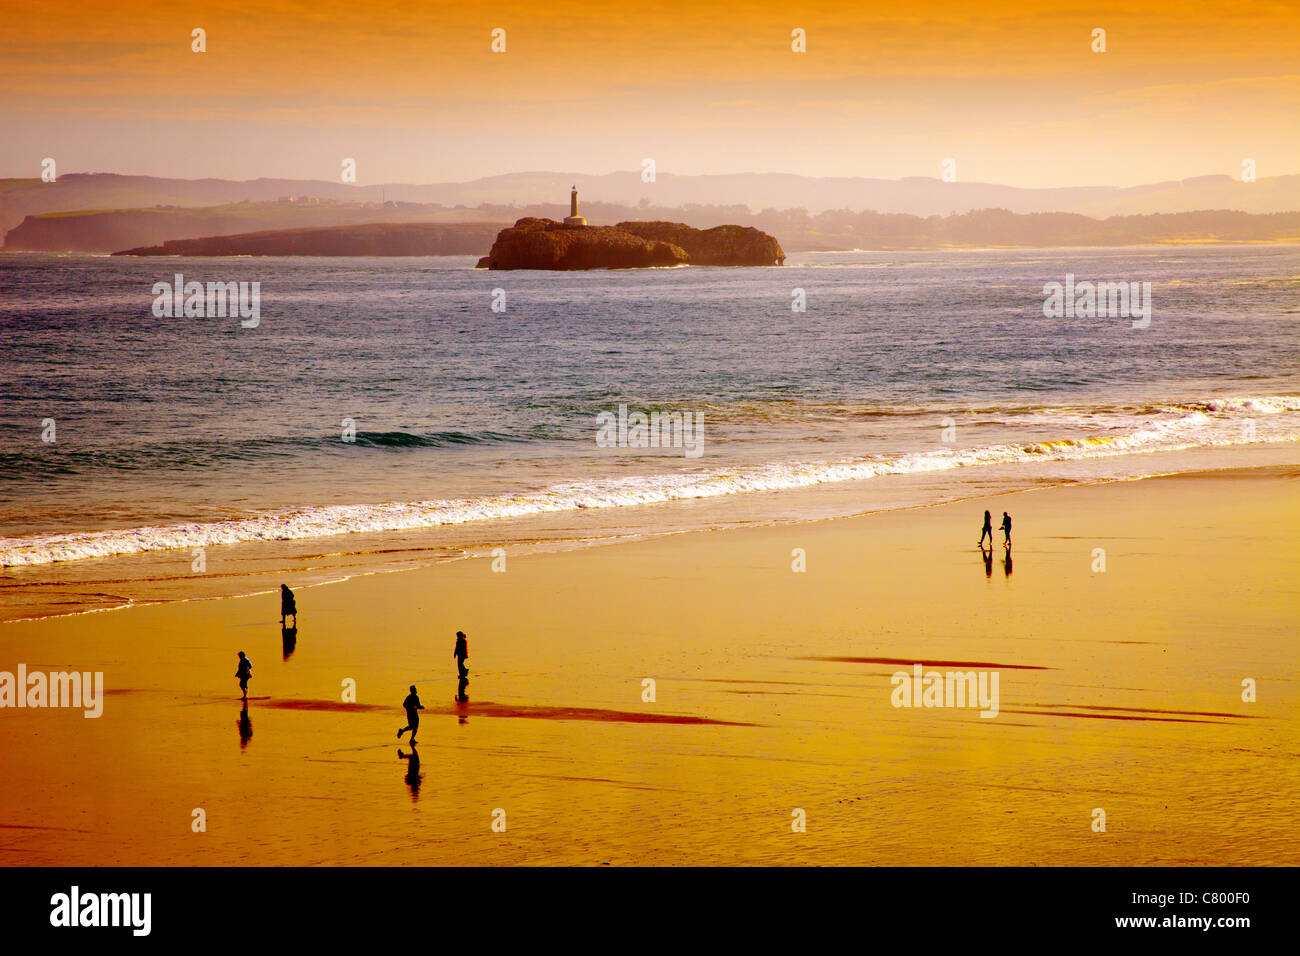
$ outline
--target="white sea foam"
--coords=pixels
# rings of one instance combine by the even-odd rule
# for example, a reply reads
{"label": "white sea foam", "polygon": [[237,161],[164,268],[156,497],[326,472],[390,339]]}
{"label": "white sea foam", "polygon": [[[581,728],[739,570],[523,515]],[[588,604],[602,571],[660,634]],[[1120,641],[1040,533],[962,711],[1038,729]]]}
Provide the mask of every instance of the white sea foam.
{"label": "white sea foam", "polygon": [[[829,483],[974,467],[1078,460],[1259,442],[1300,441],[1300,396],[1232,397],[1151,407],[1152,417],[1115,416],[1106,434],[958,449],[953,448],[826,462],[788,460],[721,473],[693,472],[566,482],[534,492],[508,496],[311,507],[212,522],[0,538],[0,566],[28,566],[90,558],[261,541],[305,539],[348,533],[401,531],[593,508],[614,508],[757,492],[789,490]],[[1041,414],[1058,426],[1088,422],[1096,431],[1097,417],[1077,408],[1054,418],[1046,408]],[[1280,427],[1255,430],[1244,426],[1256,416],[1282,416]]]}

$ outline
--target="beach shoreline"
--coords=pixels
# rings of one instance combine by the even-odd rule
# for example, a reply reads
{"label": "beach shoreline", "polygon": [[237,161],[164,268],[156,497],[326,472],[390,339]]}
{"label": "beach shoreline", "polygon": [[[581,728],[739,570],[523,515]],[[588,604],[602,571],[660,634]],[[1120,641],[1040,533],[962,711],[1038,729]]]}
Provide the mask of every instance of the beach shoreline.
{"label": "beach shoreline", "polygon": [[1041,462],[1031,471],[1020,472],[1016,466],[982,466],[938,473],[934,478],[921,473],[833,481],[804,488],[751,492],[714,498],[670,500],[604,509],[576,508],[555,513],[414,528],[398,532],[341,532],[328,536],[225,544],[199,549],[176,547],[98,558],[74,558],[40,565],[0,567],[0,624],[172,602],[251,596],[272,592],[287,578],[296,587],[342,582],[357,576],[408,570],[455,561],[480,559],[502,549],[516,555],[600,547],[674,534],[762,525],[776,526],[863,516],[891,510],[907,510],[1035,489],[1134,480],[1180,474],[1285,466],[1300,457],[1300,442],[1268,442],[1123,456],[1110,459],[1112,471],[1104,476],[1079,475],[1071,462]]}

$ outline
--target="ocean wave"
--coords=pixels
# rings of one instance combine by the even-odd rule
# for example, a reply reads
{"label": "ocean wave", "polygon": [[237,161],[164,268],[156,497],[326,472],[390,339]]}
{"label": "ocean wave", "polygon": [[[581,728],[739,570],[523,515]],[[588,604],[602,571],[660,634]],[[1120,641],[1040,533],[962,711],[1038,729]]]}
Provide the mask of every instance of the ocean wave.
{"label": "ocean wave", "polygon": [[286,454],[313,454],[325,449],[368,448],[394,450],[428,448],[446,448],[526,442],[528,437],[487,430],[474,432],[444,431],[419,433],[395,430],[382,432],[358,431],[349,442],[338,434],[323,436],[279,436],[235,439],[215,438],[159,441],[71,450],[59,448],[53,458],[48,448],[37,451],[8,451],[0,453],[0,479],[9,479],[71,475],[93,470],[145,471],[168,467],[193,468],[236,462],[254,462],[280,459]]}
{"label": "ocean wave", "polygon": [[359,432],[355,436],[353,444],[363,447],[412,448],[423,447],[444,447],[458,445],[488,444],[519,441],[523,439],[513,435],[488,431],[474,432],[445,431],[423,434],[400,431],[376,432]]}
{"label": "ocean wave", "polygon": [[[404,531],[592,508],[615,508],[756,492],[790,490],[830,483],[984,466],[1066,461],[1217,446],[1300,440],[1300,421],[1258,436],[1251,416],[1300,412],[1300,396],[1229,397],[1161,406],[1170,417],[1143,421],[1124,433],[1060,438],[959,449],[949,448],[827,462],[787,460],[720,473],[692,472],[564,482],[534,492],[472,498],[309,507],[218,521],[0,538],[0,566],[28,566],[83,559],[261,541],[296,540],[351,533]],[[368,433],[371,441],[457,440],[445,436],[416,436],[400,433]]]}
{"label": "ocean wave", "polygon": [[1270,396],[1266,397],[1228,397],[1196,402],[1157,406],[1164,409],[1173,409],[1197,412],[1213,412],[1218,413],[1247,412],[1253,414],[1275,414],[1300,411],[1300,396]]}

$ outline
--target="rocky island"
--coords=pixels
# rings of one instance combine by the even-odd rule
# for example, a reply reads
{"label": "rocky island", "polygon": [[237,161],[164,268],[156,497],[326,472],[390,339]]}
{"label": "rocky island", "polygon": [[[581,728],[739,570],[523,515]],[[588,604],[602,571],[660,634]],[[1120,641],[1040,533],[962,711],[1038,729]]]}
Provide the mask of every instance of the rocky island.
{"label": "rocky island", "polygon": [[502,270],[581,270],[666,267],[680,265],[733,266],[768,266],[784,264],[785,254],[776,238],[754,227],[727,224],[702,230],[676,221],[623,221],[614,226],[591,226],[578,212],[576,188],[571,195],[570,215],[561,221],[530,216],[517,220],[513,226],[487,222],[377,222],[241,232],[189,238],[166,238],[160,244],[141,245],[112,252],[116,256],[429,256],[478,254],[491,243],[490,253],[478,261],[478,267]]}
{"label": "rocky island", "polygon": [[571,215],[562,222],[529,216],[500,231],[488,255],[479,261],[478,267],[499,270],[529,269],[540,270],[575,270],[609,268],[640,268],[685,265],[763,266],[782,265],[786,256],[775,238],[755,228],[727,224],[709,229],[697,229],[682,223],[625,221],[611,227],[588,226],[578,212],[576,187],[571,196]]}

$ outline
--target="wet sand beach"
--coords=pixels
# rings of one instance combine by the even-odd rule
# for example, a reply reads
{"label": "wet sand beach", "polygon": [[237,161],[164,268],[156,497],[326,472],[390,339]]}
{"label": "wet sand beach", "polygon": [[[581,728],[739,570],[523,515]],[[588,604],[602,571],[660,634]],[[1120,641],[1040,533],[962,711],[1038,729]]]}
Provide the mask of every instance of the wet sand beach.
{"label": "wet sand beach", "polygon": [[[107,695],[98,720],[73,710],[7,709],[0,713],[0,862],[10,865],[863,864],[929,865],[1300,864],[1293,827],[1300,804],[1300,672],[1296,644],[1300,614],[1300,466],[1051,488],[853,518],[675,535],[560,553],[509,556],[502,574],[487,557],[297,589],[299,628],[291,654],[282,641],[277,594],[190,601],[0,625],[0,669],[103,671]],[[998,709],[893,707],[892,673],[922,669],[997,672]],[[1014,516],[1013,565],[1006,567],[998,533],[989,568],[975,546],[983,509]],[[425,703],[416,750],[395,738],[410,683]],[[469,634],[468,703],[458,703],[453,648],[456,630]],[[246,714],[234,675],[239,649],[254,661]],[[1258,700],[1242,701],[1242,680],[1256,681]],[[791,830],[796,809],[806,814],[806,832]],[[1097,808],[1105,811],[1106,832],[1093,831]]]}

